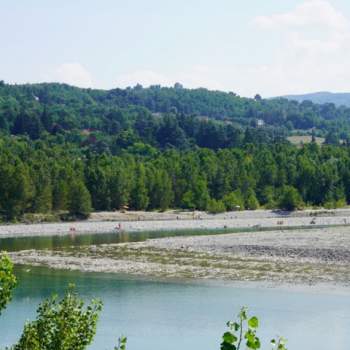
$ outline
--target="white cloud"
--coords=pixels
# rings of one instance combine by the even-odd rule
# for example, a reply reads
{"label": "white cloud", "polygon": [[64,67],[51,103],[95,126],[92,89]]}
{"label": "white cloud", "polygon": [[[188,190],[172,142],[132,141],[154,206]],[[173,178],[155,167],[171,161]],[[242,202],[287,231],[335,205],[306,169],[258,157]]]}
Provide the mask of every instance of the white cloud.
{"label": "white cloud", "polygon": [[74,62],[72,63],[65,63],[61,65],[54,71],[50,80],[53,81],[64,83],[80,87],[87,88],[92,87],[93,83],[92,78],[90,74],[84,67],[84,66],[79,63]]}
{"label": "white cloud", "polygon": [[266,85],[262,88],[272,95],[299,92],[326,90],[344,91],[349,90],[350,68],[350,20],[327,0],[308,0],[288,12],[264,16],[259,16],[254,19],[254,24],[259,31],[264,30],[269,35],[279,35],[281,43],[274,53],[274,62],[265,66],[263,71],[259,65],[252,67],[261,86],[264,81]]}
{"label": "white cloud", "polygon": [[333,7],[328,1],[322,0],[308,0],[301,4],[291,11],[289,12],[267,16],[258,16],[255,20],[256,23],[262,27],[268,28],[283,27],[300,27],[312,25],[319,25],[326,26],[332,30],[342,30],[348,27],[348,21],[344,15]]}
{"label": "white cloud", "polygon": [[295,48],[307,51],[311,51],[319,53],[342,49],[344,45],[347,45],[350,35],[350,22],[343,14],[332,6],[328,1],[322,0],[308,0],[289,12],[267,16],[259,16],[255,18],[254,23],[261,29],[272,30],[276,30],[285,35],[290,45]]}
{"label": "white cloud", "polygon": [[254,22],[260,29],[273,30],[277,31],[285,35],[290,48],[298,49],[313,53],[328,52],[331,50],[339,50],[348,45],[348,41],[350,37],[350,21],[339,11],[327,1],[323,0],[308,0],[289,12],[267,16],[259,16],[255,18]]}

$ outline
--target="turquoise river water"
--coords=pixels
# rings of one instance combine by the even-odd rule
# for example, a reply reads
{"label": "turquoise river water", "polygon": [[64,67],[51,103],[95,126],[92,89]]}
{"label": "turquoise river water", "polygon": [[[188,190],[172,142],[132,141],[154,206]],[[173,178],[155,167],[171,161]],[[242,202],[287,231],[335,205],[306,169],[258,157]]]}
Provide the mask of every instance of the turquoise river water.
{"label": "turquoise river water", "polygon": [[251,313],[258,315],[261,320],[260,335],[265,349],[270,349],[269,340],[277,335],[284,335],[288,340],[288,350],[349,350],[348,338],[350,330],[350,291],[345,289],[307,287],[276,287],[272,288],[258,284],[211,282],[154,281],[143,279],[132,279],[119,275],[56,271],[43,268],[35,268],[17,267],[16,272],[19,282],[13,300],[0,318],[0,348],[13,344],[18,338],[25,321],[35,318],[35,311],[40,301],[54,293],[63,293],[68,283],[74,283],[81,296],[87,300],[96,297],[102,299],[104,306],[95,341],[89,350],[112,350],[120,334],[128,335],[128,350],[210,350],[219,349],[220,338],[225,329],[226,322],[234,317],[243,305],[249,306]]}

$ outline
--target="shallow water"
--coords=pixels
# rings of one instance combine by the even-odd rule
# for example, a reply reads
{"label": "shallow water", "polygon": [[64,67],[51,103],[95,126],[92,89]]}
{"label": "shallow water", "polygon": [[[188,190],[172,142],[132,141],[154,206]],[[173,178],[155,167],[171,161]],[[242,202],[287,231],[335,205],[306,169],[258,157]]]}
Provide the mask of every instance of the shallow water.
{"label": "shallow water", "polygon": [[[48,236],[43,236],[39,235],[18,237],[0,237],[0,250],[11,252],[16,251],[32,249],[40,250],[45,249],[53,250],[88,245],[111,244],[144,241],[148,239],[179,236],[211,235],[218,234],[266,231],[275,231],[277,227],[239,227],[237,228],[203,229],[188,229],[166,230],[127,232],[123,231],[119,232],[96,233],[72,234]],[[296,226],[284,227],[283,230],[303,229],[312,230],[324,227],[316,225],[312,227]],[[326,227],[333,227],[329,225]]]}
{"label": "shallow water", "polygon": [[[229,229],[185,229],[187,230],[160,231],[124,232],[101,233],[87,234],[77,234],[50,236],[44,236],[0,238],[0,250],[8,251],[8,252],[32,249],[51,249],[51,250],[88,245],[108,244],[144,241],[148,239],[157,238],[179,236],[202,235],[214,234],[231,233],[234,231],[242,231],[242,229],[237,230]],[[248,228],[247,231],[253,230]]]}
{"label": "shallow water", "polygon": [[13,301],[0,319],[0,347],[14,343],[18,337],[24,321],[34,317],[37,304],[44,298],[55,292],[62,293],[68,283],[74,282],[80,294],[87,300],[97,296],[103,300],[104,306],[95,342],[89,349],[96,350],[112,350],[118,336],[123,333],[128,336],[129,350],[168,350],[189,349],[211,350],[219,348],[220,338],[225,329],[225,323],[234,316],[242,305],[248,305],[252,313],[257,314],[261,320],[261,336],[264,345],[263,349],[270,349],[268,341],[280,333],[289,339],[288,349],[303,350],[348,350],[348,337],[350,326],[350,292],[337,293],[323,288],[321,292],[306,287],[298,290],[285,288],[267,288],[253,283],[245,286],[232,284],[197,282],[166,282],[139,280],[132,280],[117,275],[54,271],[43,268],[21,268],[16,271],[20,282]]}

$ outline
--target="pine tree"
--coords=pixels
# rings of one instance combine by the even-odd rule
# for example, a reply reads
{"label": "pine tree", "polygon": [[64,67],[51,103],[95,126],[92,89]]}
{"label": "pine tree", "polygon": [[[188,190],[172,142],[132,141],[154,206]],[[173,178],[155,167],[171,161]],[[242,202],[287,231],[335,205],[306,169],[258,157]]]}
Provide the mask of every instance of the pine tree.
{"label": "pine tree", "polygon": [[52,211],[52,195],[51,176],[47,164],[41,160],[36,160],[31,169],[30,175],[33,179],[34,189],[34,195],[32,199],[32,204],[30,210],[36,213],[46,213]]}
{"label": "pine tree", "polygon": [[89,216],[92,210],[91,201],[91,197],[89,192],[84,184],[82,180],[79,179],[71,181],[69,193],[68,209],[70,214],[79,217],[85,218]]}
{"label": "pine tree", "polygon": [[66,210],[68,206],[69,187],[66,181],[61,179],[57,180],[53,189],[52,197],[54,198],[52,199],[53,205],[53,209],[57,211],[64,210]]}
{"label": "pine tree", "polygon": [[259,205],[259,203],[256,197],[255,191],[250,188],[249,188],[246,193],[245,200],[245,205],[246,209],[250,210],[254,210],[258,209]]}
{"label": "pine tree", "polygon": [[164,211],[170,207],[172,203],[174,197],[174,193],[173,193],[171,180],[169,176],[166,171],[162,170],[155,171],[153,182],[152,191],[150,191],[150,206],[155,209],[159,209]]}
{"label": "pine tree", "polygon": [[35,196],[34,211],[38,213],[47,213],[51,211],[52,209],[52,190],[50,182],[47,182],[41,186],[40,187],[37,191]]}
{"label": "pine tree", "polygon": [[207,182],[203,179],[197,179],[197,180],[194,184],[193,188],[194,198],[195,204],[197,209],[202,210],[206,210],[208,202],[210,198],[207,186]]}
{"label": "pine tree", "polygon": [[130,184],[131,180],[127,170],[123,167],[120,167],[113,173],[110,179],[109,184],[109,188],[111,204],[111,209],[121,209],[129,204],[130,196]]}
{"label": "pine tree", "polygon": [[134,186],[131,195],[131,205],[133,209],[138,210],[143,210],[147,209],[149,202],[148,192],[146,187],[145,168],[143,164],[139,164],[136,169],[134,181]]}
{"label": "pine tree", "polygon": [[94,165],[90,168],[89,168],[86,175],[88,188],[91,194],[92,200],[92,204],[95,210],[110,210],[111,205],[111,201],[106,171],[104,170],[102,166]]}
{"label": "pine tree", "polygon": [[0,211],[6,220],[12,220],[18,218],[24,213],[28,206],[28,201],[30,197],[30,183],[28,173],[25,167],[21,164],[14,165],[9,163],[3,159],[0,162]]}
{"label": "pine tree", "polygon": [[159,203],[159,208],[163,211],[171,207],[173,201],[174,195],[172,187],[172,183],[170,178],[166,172],[161,170],[160,175],[160,179],[162,179],[160,186],[162,194]]}
{"label": "pine tree", "polygon": [[193,210],[196,209],[196,206],[193,192],[192,191],[189,191],[185,192],[182,198],[181,205],[181,207],[185,209],[189,209]]}

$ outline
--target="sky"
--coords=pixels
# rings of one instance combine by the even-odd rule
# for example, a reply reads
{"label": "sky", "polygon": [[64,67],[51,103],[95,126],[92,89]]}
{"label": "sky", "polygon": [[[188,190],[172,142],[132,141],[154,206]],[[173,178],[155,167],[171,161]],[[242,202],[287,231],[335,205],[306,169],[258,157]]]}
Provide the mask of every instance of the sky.
{"label": "sky", "polygon": [[171,86],[177,81],[189,88],[202,87],[234,92],[242,96],[253,96],[258,93],[265,97],[320,91],[350,92],[350,0],[131,0],[0,0],[0,79],[10,83],[60,82],[78,86],[105,89],[133,86],[139,83],[145,86],[157,84]]}

